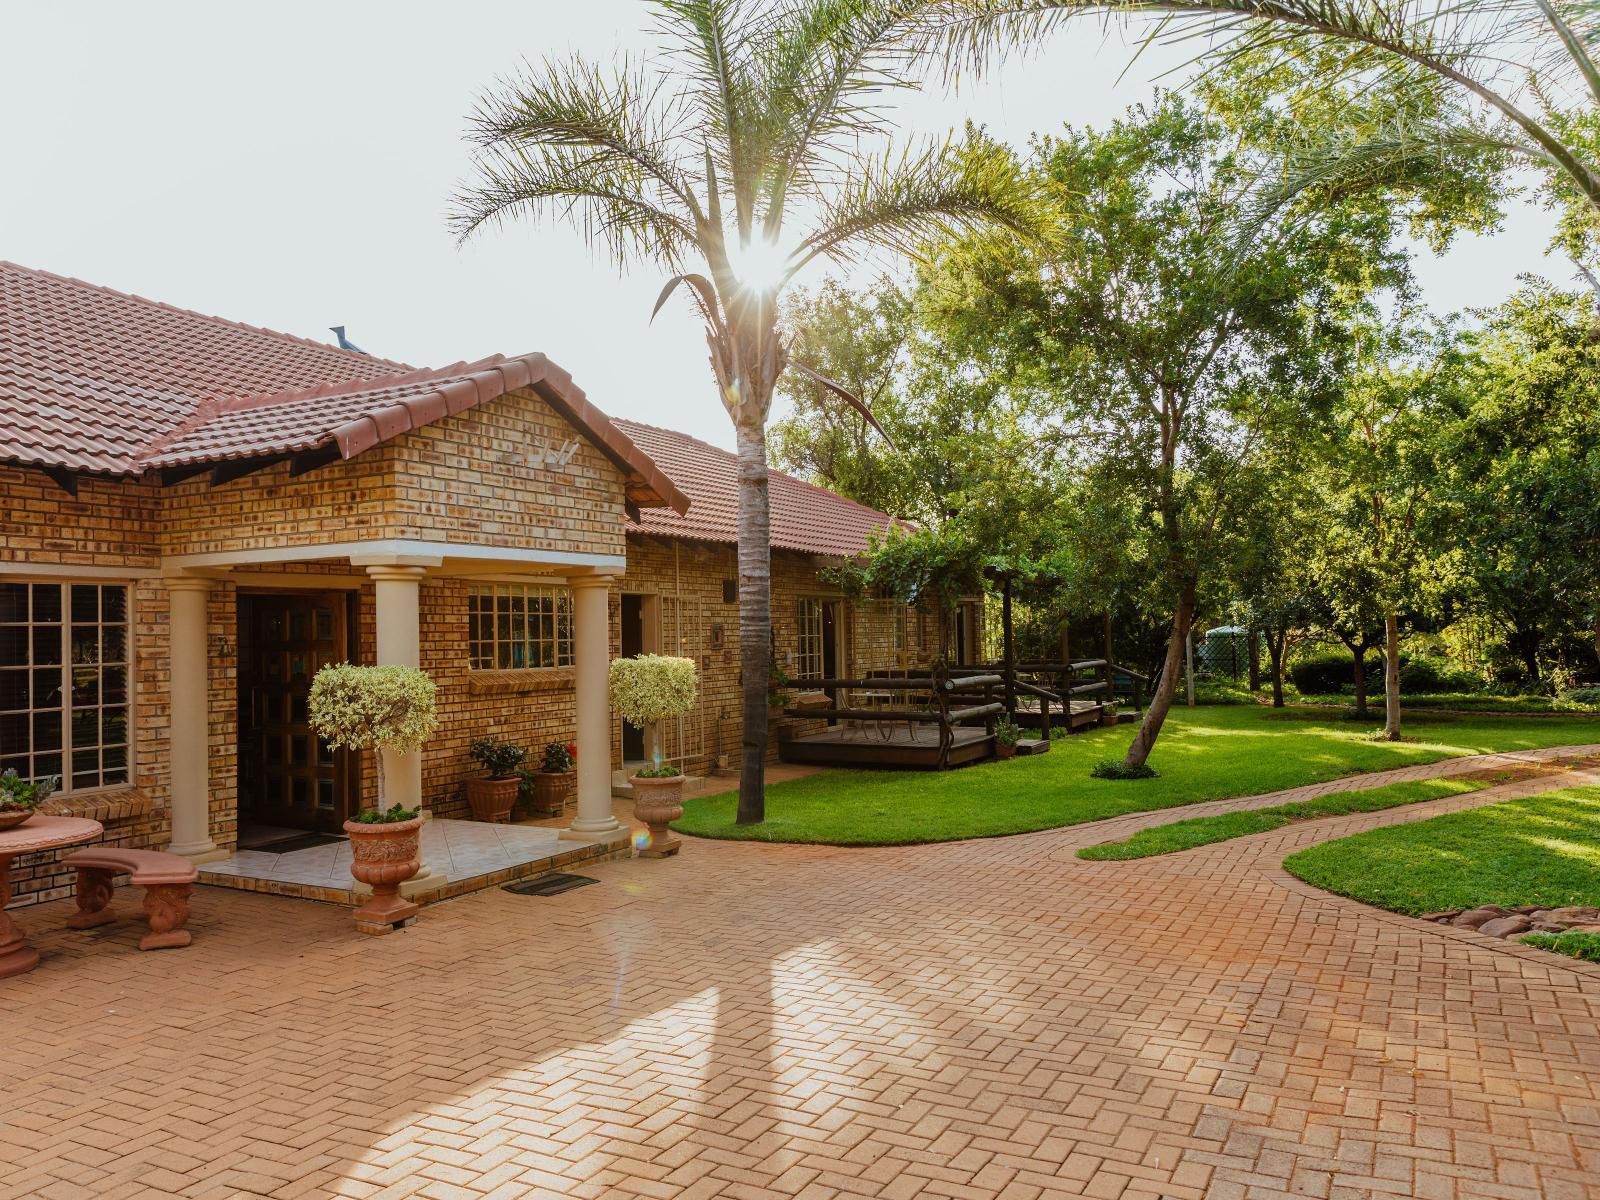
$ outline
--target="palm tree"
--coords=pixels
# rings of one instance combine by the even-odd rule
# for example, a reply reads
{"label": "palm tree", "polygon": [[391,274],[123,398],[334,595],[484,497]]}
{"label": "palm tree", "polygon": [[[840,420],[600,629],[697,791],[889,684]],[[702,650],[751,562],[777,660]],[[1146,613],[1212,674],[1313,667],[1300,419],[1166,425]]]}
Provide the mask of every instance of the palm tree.
{"label": "palm tree", "polygon": [[[703,321],[719,397],[735,427],[738,461],[738,559],[743,728],[739,823],[763,821],[769,669],[771,660],[770,561],[766,425],[776,381],[787,368],[815,374],[791,359],[778,320],[780,293],[798,273],[820,258],[842,261],[871,246],[912,254],[931,237],[991,225],[1027,234],[1035,228],[1030,193],[1009,154],[976,136],[868,153],[860,145],[888,132],[880,104],[888,89],[909,86],[920,53],[910,43],[927,35],[938,6],[914,0],[655,0],[656,28],[666,52],[654,61],[621,60],[609,69],[579,58],[549,60],[500,85],[481,101],[470,124],[477,151],[474,182],[457,197],[454,227],[461,237],[526,212],[571,222],[620,264],[650,263],[670,272],[656,310],[682,285]],[[843,388],[831,387],[844,401],[860,406]]]}
{"label": "palm tree", "polygon": [[1314,45],[1343,45],[1342,71],[1381,81],[1428,79],[1449,89],[1459,104],[1444,109],[1445,118],[1346,131],[1346,136],[1306,157],[1276,191],[1280,200],[1312,186],[1376,187],[1424,161],[1444,161],[1472,150],[1546,170],[1555,195],[1577,201],[1581,225],[1600,223],[1600,137],[1593,122],[1600,99],[1600,0],[1100,0],[948,0],[938,30],[922,48],[935,48],[977,67],[993,50],[1040,41],[1062,20],[1085,13],[1150,14],[1159,20],[1153,36],[1174,35],[1208,47],[1201,54],[1231,57],[1252,52],[1300,57]]}

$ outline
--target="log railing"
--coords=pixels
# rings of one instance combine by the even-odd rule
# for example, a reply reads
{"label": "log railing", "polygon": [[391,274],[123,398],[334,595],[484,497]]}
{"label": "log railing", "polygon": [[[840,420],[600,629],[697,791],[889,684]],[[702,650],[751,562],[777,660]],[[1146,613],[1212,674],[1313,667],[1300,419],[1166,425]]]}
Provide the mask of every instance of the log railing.
{"label": "log railing", "polygon": [[982,720],[987,734],[993,737],[996,718],[1007,710],[1004,703],[994,698],[994,689],[1006,683],[1001,674],[987,673],[955,676],[941,671],[926,675],[872,676],[865,678],[797,678],[790,681],[790,687],[831,692],[859,690],[893,693],[919,694],[928,697],[928,707],[916,708],[911,706],[864,708],[830,703],[829,707],[786,707],[785,716],[809,719],[840,719],[868,723],[932,724],[937,726],[939,767],[947,767],[956,727],[967,721]]}

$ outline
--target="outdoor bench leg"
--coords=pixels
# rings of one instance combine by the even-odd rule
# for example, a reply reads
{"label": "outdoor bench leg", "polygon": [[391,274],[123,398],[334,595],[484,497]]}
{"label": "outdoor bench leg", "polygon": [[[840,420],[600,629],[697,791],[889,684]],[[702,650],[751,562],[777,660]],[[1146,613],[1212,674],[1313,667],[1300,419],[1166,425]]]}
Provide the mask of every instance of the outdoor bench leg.
{"label": "outdoor bench leg", "polygon": [[150,932],[138,943],[141,951],[188,946],[193,938],[184,927],[190,915],[189,899],[191,884],[149,886],[145,890],[144,907],[148,915]]}
{"label": "outdoor bench leg", "polygon": [[115,921],[117,916],[108,908],[113,894],[114,872],[93,868],[79,868],[77,872],[76,901],[78,911],[67,919],[68,928],[87,929]]}

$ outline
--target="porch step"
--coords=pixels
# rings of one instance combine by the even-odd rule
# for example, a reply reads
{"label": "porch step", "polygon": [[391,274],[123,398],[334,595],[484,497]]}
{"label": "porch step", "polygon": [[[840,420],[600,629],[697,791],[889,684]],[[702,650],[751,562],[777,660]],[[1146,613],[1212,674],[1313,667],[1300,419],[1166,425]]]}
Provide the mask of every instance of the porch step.
{"label": "porch step", "polygon": [[1016,754],[1020,756],[1042,754],[1050,751],[1050,742],[1041,738],[1020,739],[1016,744]]}

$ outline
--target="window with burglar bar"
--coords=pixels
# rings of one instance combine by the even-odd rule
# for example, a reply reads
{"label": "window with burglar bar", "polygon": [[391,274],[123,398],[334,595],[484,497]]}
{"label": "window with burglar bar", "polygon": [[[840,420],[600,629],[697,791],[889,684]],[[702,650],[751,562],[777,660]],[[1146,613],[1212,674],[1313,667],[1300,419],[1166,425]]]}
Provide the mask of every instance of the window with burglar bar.
{"label": "window with burglar bar", "polygon": [[475,670],[567,667],[573,664],[571,589],[552,585],[497,584],[474,587],[469,594],[469,666]]}
{"label": "window with burglar bar", "polygon": [[60,775],[63,793],[127,783],[131,779],[129,588],[122,584],[51,582],[0,582],[0,770],[11,769],[30,781]]}

